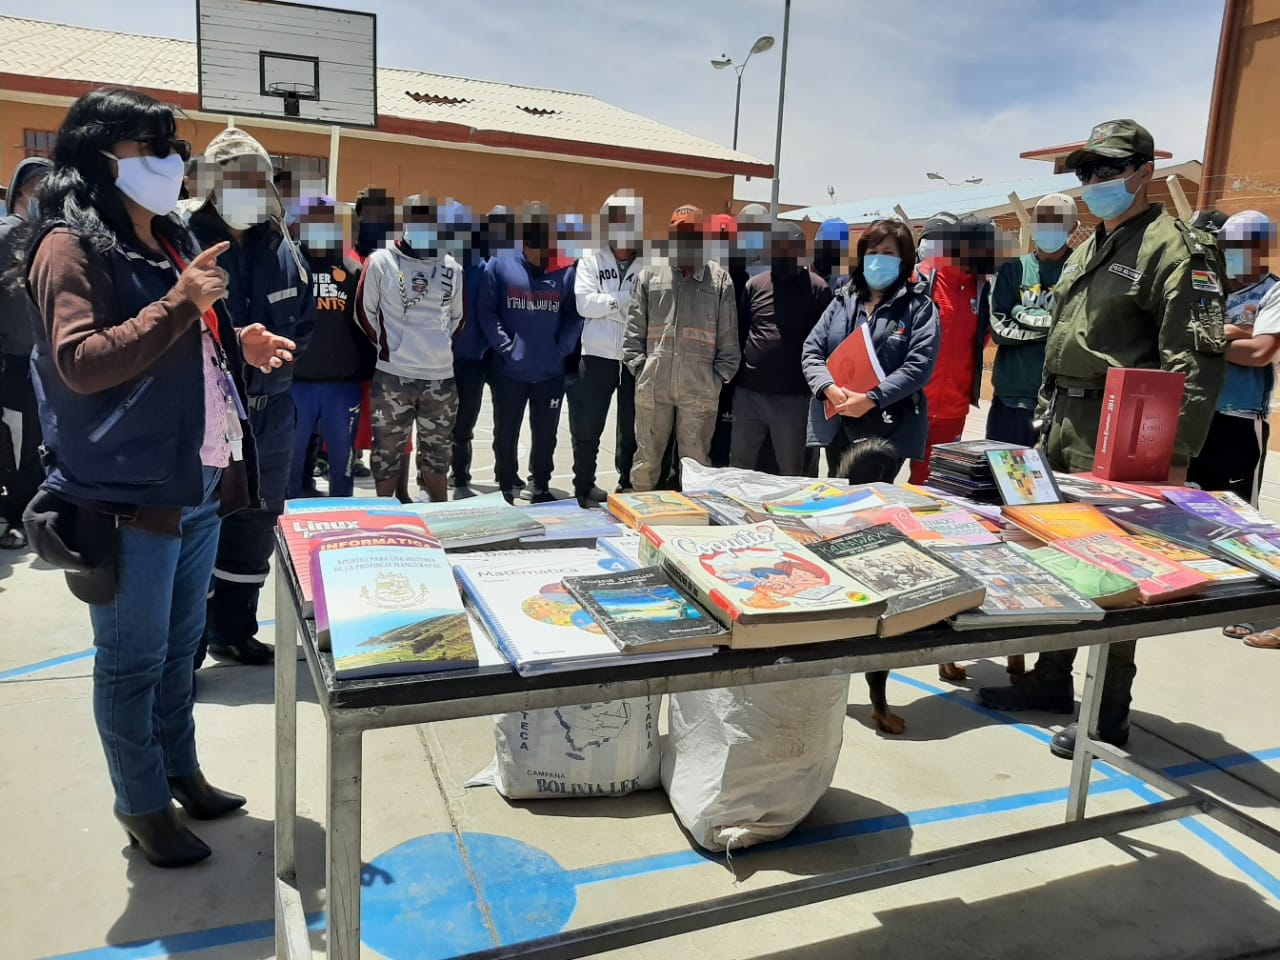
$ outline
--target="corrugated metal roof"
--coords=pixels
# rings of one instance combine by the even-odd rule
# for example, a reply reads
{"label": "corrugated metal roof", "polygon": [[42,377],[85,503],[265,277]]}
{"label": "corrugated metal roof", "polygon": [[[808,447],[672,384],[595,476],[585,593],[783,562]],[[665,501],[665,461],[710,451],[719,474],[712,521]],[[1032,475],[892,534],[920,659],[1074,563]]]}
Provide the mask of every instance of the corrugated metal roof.
{"label": "corrugated metal roof", "polygon": [[868,223],[877,219],[895,216],[895,206],[901,206],[912,220],[925,219],[940,211],[963,215],[1007,205],[1009,194],[1015,192],[1022,198],[1036,198],[1054,192],[1078,193],[1080,185],[1074,174],[1043,176],[1019,180],[882,197],[802,208],[781,215],[780,219],[822,221],[836,216],[851,224]]}
{"label": "corrugated metal roof", "polygon": [[[453,124],[474,129],[703,158],[732,163],[761,164],[759,159],[614,106],[589,95],[381,67],[377,77],[379,114],[410,121]],[[198,88],[197,49],[194,41],[126,34],[0,15],[0,73],[133,86],[194,94]]]}
{"label": "corrugated metal roof", "polygon": [[[852,225],[866,224],[878,219],[896,216],[895,207],[900,205],[913,221],[924,220],[941,211],[962,215],[998,210],[1010,206],[1009,195],[1015,193],[1029,205],[1046,194],[1060,192],[1076,198],[1080,196],[1081,186],[1074,172],[923,192],[799,208],[779,215],[779,219],[818,222],[837,217]],[[1197,160],[1156,169],[1156,176],[1161,178],[1175,173],[1199,183],[1201,166]]]}

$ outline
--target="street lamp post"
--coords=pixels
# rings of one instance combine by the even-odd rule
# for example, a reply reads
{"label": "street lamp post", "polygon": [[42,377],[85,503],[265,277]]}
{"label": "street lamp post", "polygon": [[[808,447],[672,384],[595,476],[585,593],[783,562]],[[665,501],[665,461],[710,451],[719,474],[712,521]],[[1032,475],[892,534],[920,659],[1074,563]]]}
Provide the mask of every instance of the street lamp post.
{"label": "street lamp post", "polygon": [[771,193],[770,214],[772,221],[777,222],[780,187],[779,171],[782,142],[783,118],[789,34],[789,23],[791,7],[791,0],[785,0],[783,42],[781,58],[778,105],[773,177]]}
{"label": "street lamp post", "polygon": [[765,52],[771,48],[775,42],[772,36],[765,35],[760,37],[755,41],[746,57],[741,64],[736,64],[729,58],[722,54],[721,58],[710,60],[711,64],[717,71],[731,66],[737,75],[733,136],[732,147],[736,151],[738,143],[738,139],[742,82],[743,73],[752,55]]}

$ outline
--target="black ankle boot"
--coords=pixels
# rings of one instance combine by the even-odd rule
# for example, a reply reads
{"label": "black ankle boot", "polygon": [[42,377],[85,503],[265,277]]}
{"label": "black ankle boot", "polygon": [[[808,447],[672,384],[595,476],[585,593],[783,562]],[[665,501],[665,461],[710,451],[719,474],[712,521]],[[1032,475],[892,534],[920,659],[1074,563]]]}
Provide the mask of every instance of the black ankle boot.
{"label": "black ankle boot", "polygon": [[213,820],[231,813],[245,805],[247,798],[217,788],[208,783],[201,771],[197,770],[195,774],[185,777],[169,777],[168,782],[172,795],[185,809],[189,815],[198,820]]}
{"label": "black ankle boot", "polygon": [[163,868],[180,868],[194,864],[210,856],[211,849],[187,828],[178,818],[176,811],[171,805],[154,813],[143,815],[132,815],[116,810],[114,815],[124,828],[129,838],[131,846],[139,847],[146,858],[152,865]]}

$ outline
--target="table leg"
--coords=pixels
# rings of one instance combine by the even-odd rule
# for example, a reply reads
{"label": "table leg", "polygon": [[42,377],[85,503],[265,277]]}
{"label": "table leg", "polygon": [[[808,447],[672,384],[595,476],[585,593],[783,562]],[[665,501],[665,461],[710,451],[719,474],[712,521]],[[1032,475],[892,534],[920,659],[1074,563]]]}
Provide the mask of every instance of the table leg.
{"label": "table leg", "polygon": [[330,730],[328,736],[327,780],[328,784],[326,831],[327,897],[327,960],[358,960],[360,954],[361,862],[362,739],[360,731]]}
{"label": "table leg", "polygon": [[1094,755],[1092,751],[1093,739],[1096,735],[1102,694],[1110,650],[1110,644],[1098,644],[1090,647],[1086,677],[1077,727],[1066,819],[1070,822],[1084,818]]}
{"label": "table leg", "polygon": [[[297,619],[286,576],[278,572],[275,584],[275,742],[276,748],[274,838],[275,878],[296,887],[296,710],[297,664],[294,652],[297,642]],[[278,907],[275,913],[277,957],[288,957],[288,919],[285,911]]]}

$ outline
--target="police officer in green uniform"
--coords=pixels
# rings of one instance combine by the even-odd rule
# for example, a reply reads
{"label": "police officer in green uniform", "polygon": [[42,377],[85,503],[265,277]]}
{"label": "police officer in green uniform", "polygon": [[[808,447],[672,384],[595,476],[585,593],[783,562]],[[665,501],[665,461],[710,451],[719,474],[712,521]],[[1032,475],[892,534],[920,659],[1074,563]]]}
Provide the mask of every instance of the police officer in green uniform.
{"label": "police officer in green uniform", "polygon": [[[1132,120],[1114,120],[1094,127],[1087,142],[1064,161],[1080,178],[1084,203],[1103,223],[1070,255],[1055,289],[1055,305],[1037,411],[1042,427],[1042,448],[1053,470],[1088,472],[1093,466],[1106,374],[1111,367],[1162,369],[1186,374],[1185,393],[1176,439],[1171,482],[1185,481],[1187,465],[1205,439],[1225,374],[1224,298],[1220,256],[1213,237],[1165,214],[1162,204],[1149,202],[1148,189],[1154,173],[1154,142],[1149,132]],[[1041,654],[1034,670],[1015,686],[980,689],[980,700],[991,708],[1013,711],[1035,709],[1067,714],[1075,711],[1072,671],[1075,649]],[[1111,645],[1099,721],[1099,739],[1121,747],[1127,743],[1136,640]],[[1056,756],[1071,757],[1077,729],[1074,723],[1054,738],[1051,748]]]}

